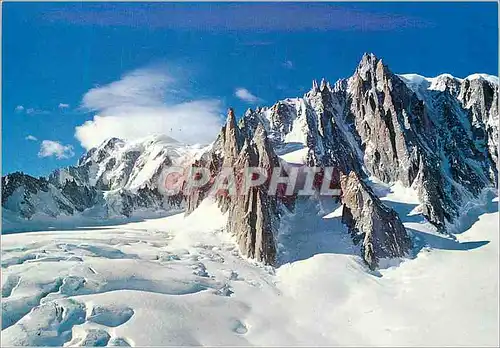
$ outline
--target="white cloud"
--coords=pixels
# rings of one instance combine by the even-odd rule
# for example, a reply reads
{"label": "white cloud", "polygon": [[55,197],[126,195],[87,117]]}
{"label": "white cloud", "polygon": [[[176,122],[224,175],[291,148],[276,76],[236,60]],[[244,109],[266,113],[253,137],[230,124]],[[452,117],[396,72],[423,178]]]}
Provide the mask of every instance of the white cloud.
{"label": "white cloud", "polygon": [[34,141],[38,141],[38,139],[36,137],[32,135],[29,135],[25,137],[25,140]]}
{"label": "white cloud", "polygon": [[70,105],[65,103],[59,103],[58,108],[61,109],[65,109],[70,107]]}
{"label": "white cloud", "polygon": [[33,108],[27,108],[26,110],[26,114],[31,115],[45,115],[50,113],[50,112],[46,110],[42,110]]}
{"label": "white cloud", "polygon": [[54,156],[58,159],[65,159],[70,158],[74,156],[73,146],[69,145],[64,145],[59,142],[50,140],[43,140],[41,144],[40,149],[38,155],[40,157],[49,157]]}
{"label": "white cloud", "polygon": [[283,64],[284,67],[288,69],[293,69],[294,66],[292,61],[288,60],[286,60]]}
{"label": "white cloud", "polygon": [[115,137],[132,140],[155,134],[165,134],[182,142],[191,143],[205,143],[213,141],[221,126],[221,103],[217,100],[203,99],[180,102],[168,102],[177,92],[178,81],[162,69],[156,68],[147,68],[133,71],[120,79],[107,85],[91,89],[83,96],[82,107],[98,112],[92,119],[77,127],[75,131],[75,136],[86,149],[97,146],[110,137]]}
{"label": "white cloud", "polygon": [[244,101],[248,103],[256,103],[262,100],[256,96],[250,92],[250,91],[245,88],[237,88],[235,91],[235,96]]}
{"label": "white cloud", "polygon": [[22,105],[18,105],[15,109],[15,112],[19,113],[23,113],[24,112],[29,115],[47,114],[51,113],[50,112],[46,110],[42,110],[30,107],[31,108],[27,108]]}

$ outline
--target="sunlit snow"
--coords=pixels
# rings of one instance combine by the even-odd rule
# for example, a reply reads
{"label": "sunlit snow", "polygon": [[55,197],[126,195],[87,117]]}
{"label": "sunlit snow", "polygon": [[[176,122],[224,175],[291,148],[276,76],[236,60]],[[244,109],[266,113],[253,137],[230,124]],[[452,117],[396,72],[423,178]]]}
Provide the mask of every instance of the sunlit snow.
{"label": "sunlit snow", "polygon": [[381,271],[371,272],[365,267],[340,221],[339,206],[332,202],[322,202],[318,208],[314,200],[304,200],[294,214],[284,217],[279,253],[280,266],[275,269],[242,258],[232,239],[224,230],[226,218],[212,201],[207,200],[188,218],[181,214],[120,225],[4,235],[2,239],[2,345],[58,346],[111,345],[152,346],[185,345],[468,345],[498,345],[498,201],[490,196],[485,204],[466,218],[472,227],[454,239],[437,234],[422,220],[412,191],[398,186],[388,187],[372,181],[372,186],[402,217],[415,240],[415,255],[410,259],[382,263]]}

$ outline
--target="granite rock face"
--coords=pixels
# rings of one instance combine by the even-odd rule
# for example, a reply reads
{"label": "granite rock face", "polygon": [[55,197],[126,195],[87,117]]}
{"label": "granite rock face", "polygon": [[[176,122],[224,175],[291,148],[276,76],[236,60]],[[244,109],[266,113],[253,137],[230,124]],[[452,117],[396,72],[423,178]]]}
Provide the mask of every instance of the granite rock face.
{"label": "granite rock face", "polygon": [[[395,212],[385,206],[373,193],[364,181],[367,176],[373,176],[387,183],[400,182],[416,191],[421,201],[420,212],[442,232],[459,217],[466,202],[478,197],[483,189],[497,186],[498,180],[498,81],[483,75],[472,75],[462,80],[446,74],[435,78],[414,77],[392,73],[384,62],[371,54],[365,54],[351,78],[339,81],[332,86],[324,80],[319,84],[314,81],[312,89],[301,98],[284,99],[271,107],[247,111],[239,123],[240,130],[249,138],[260,124],[267,130],[269,140],[277,154],[291,144],[300,144],[307,150],[303,163],[310,166],[334,166],[344,179],[344,184],[356,182],[346,187],[356,187],[355,194],[360,200],[352,199],[352,192],[343,193],[344,221],[351,231],[360,231],[364,236],[363,257],[370,267],[375,267],[378,258],[404,256],[411,247],[411,242]],[[356,205],[367,201],[371,209],[361,210]]]}
{"label": "granite rock face", "polygon": [[[494,163],[496,169],[498,169],[498,129],[499,125],[498,106],[498,86],[484,78],[479,77],[475,79],[464,79],[460,86],[460,92],[457,98],[468,112],[467,118],[471,125],[471,137],[480,151]],[[494,175],[498,175],[495,170]]]}
{"label": "granite rock face", "polygon": [[472,75],[463,80],[446,74],[435,78],[425,78],[418,75],[395,75],[383,61],[372,54],[364,54],[352,77],[339,81],[333,85],[323,80],[319,85],[314,82],[312,89],[301,98],[286,99],[269,108],[260,108],[248,111],[240,123],[254,125],[260,122],[264,125],[277,152],[287,144],[303,144],[307,149],[307,164],[324,166],[333,165],[347,173],[353,169],[361,178],[371,175],[387,183],[399,182],[414,189],[420,197],[422,213],[430,222],[443,231],[459,217],[465,202],[472,200],[485,188],[496,186],[498,181],[498,81],[487,75]]}
{"label": "granite rock face", "polygon": [[[274,264],[276,259],[276,249],[275,238],[279,224],[279,213],[276,196],[268,194],[269,182],[265,184],[249,188],[247,192],[243,192],[237,197],[232,199],[228,212],[228,231],[235,236],[242,254],[248,257],[267,264]],[[258,167],[268,171],[279,166],[279,161],[267,139],[267,135],[263,127],[259,124],[251,141],[246,141],[234,166],[237,173],[243,173],[246,167]]]}
{"label": "granite rock face", "polygon": [[458,217],[463,203],[478,196],[482,189],[497,183],[496,153],[486,149],[497,147],[487,134],[495,134],[495,128],[484,120],[499,118],[497,111],[492,105],[497,97],[498,86],[494,86],[485,80],[477,79],[459,81],[450,75],[443,75],[434,79],[426,89],[411,90],[400,76],[392,73],[382,61],[373,55],[365,54],[349,83],[347,90],[347,118],[355,131],[355,137],[364,155],[364,163],[370,173],[386,183],[399,181],[416,189],[422,202],[422,210],[427,219],[441,230]]}
{"label": "granite rock face", "polygon": [[371,269],[376,269],[380,258],[404,257],[411,250],[412,242],[396,212],[392,209],[384,205],[380,199],[376,196],[368,185],[361,180],[355,172],[350,172],[349,174],[341,176],[342,198],[343,208],[342,221],[348,228],[355,243],[361,243],[361,251],[363,259]]}
{"label": "granite rock face", "polygon": [[[210,193],[211,186],[207,185],[192,191],[186,196],[187,208],[186,213],[193,211],[209,193],[214,194],[222,212],[228,212],[228,222],[227,229],[237,240],[241,253],[245,256],[267,264],[274,264],[276,255],[275,238],[279,224],[279,214],[277,196],[268,194],[269,180],[262,185],[251,187],[246,191],[242,190],[242,185],[236,188],[237,195]],[[193,165],[198,166],[203,166],[209,170],[213,180],[224,170],[232,172],[237,180],[241,184],[243,179],[242,175],[248,167],[258,167],[270,172],[280,164],[263,126],[257,123],[252,131],[237,126],[233,110],[229,109],[227,120],[212,148],[206,153],[202,155],[202,159]]]}
{"label": "granite rock face", "polygon": [[[407,89],[403,82],[398,78],[394,78],[382,61],[371,55],[364,55],[355,73],[349,82],[348,91],[348,112],[347,117],[349,125],[351,125],[358,143],[364,154],[363,160],[369,172],[385,182],[393,182],[400,179],[407,186],[412,183],[416,175],[418,166],[416,162],[418,155],[418,137],[412,127],[424,129],[430,129],[430,122],[426,117],[422,104],[413,93]],[[411,124],[408,115],[413,115]]]}
{"label": "granite rock face", "polygon": [[[310,147],[306,161],[310,166],[337,166],[343,196],[344,212],[343,221],[347,226],[356,244],[362,239],[362,257],[371,268],[375,268],[380,258],[397,257],[406,256],[411,247],[411,241],[396,213],[381,202],[357,174],[364,175],[359,164],[356,160],[357,156],[345,135],[335,120],[330,109],[319,109],[323,102],[325,85],[311,95],[319,100],[315,105],[321,112],[318,118],[309,120],[309,124],[317,126],[319,136],[313,140],[314,133],[310,133],[307,143]],[[253,187],[237,196],[228,196],[218,197],[220,209],[228,214],[227,231],[235,236],[241,253],[245,256],[267,264],[275,264],[276,260],[277,238],[283,206],[283,197],[273,194],[268,194],[269,180],[262,185]],[[217,163],[226,163],[216,168],[214,175],[224,167],[233,167],[236,176],[249,167],[258,167],[270,173],[273,168],[280,167],[281,163],[274,150],[277,143],[272,143],[271,137],[267,133],[263,122],[258,118],[247,120],[246,117],[253,117],[255,113],[248,113],[239,125],[238,130],[232,130],[234,119],[230,111],[226,124],[222,129],[215,146],[201,158],[212,159],[217,157]],[[199,189],[193,197],[187,197],[186,201],[196,201],[201,202]],[[240,136],[244,138],[243,144],[236,159],[234,155],[239,148]],[[202,191],[206,197],[208,189]],[[205,166],[214,162],[206,161]]]}
{"label": "granite rock face", "polygon": [[208,170],[210,174],[210,181],[205,185],[187,190],[185,198],[186,202],[186,214],[190,213],[197,208],[201,201],[211,193],[215,195],[222,212],[226,212],[229,209],[230,199],[229,195],[216,195],[215,192],[211,192],[211,185],[219,174],[223,168],[232,168],[237,160],[244,141],[244,135],[237,125],[233,109],[229,109],[228,112],[226,123],[221,129],[217,138],[208,151],[202,155],[200,159],[193,162],[191,167],[202,167]]}

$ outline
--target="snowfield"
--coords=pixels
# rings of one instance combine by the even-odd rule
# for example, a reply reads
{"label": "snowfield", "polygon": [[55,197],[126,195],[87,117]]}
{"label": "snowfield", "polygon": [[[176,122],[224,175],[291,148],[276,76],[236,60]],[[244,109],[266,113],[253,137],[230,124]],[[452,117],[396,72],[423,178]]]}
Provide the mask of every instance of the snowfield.
{"label": "snowfield", "polygon": [[454,238],[436,234],[418,214],[416,201],[409,190],[375,186],[385,201],[399,212],[415,240],[415,255],[406,260],[386,262],[379,271],[370,272],[362,262],[340,222],[340,208],[334,204],[322,205],[320,218],[307,220],[308,205],[282,220],[290,226],[280,238],[280,259],[283,264],[275,269],[257,264],[241,257],[232,239],[224,230],[227,217],[220,213],[214,202],[206,199],[197,210],[187,217],[182,214],[113,226],[2,235],[2,345],[57,346],[79,346],[260,345],[376,345],[404,346],[477,345],[498,346],[498,277],[499,271],[498,200],[490,195],[486,204],[471,211],[464,223],[472,226]]}

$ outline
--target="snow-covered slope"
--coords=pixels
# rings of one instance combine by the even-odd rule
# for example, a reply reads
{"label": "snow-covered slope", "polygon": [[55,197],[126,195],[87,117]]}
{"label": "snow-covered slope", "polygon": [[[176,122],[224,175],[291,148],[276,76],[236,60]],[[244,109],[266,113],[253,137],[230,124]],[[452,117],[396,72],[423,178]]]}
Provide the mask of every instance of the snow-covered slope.
{"label": "snow-covered slope", "polygon": [[74,179],[106,191],[120,189],[136,190],[148,186],[157,186],[157,178],[164,166],[179,165],[192,147],[180,143],[173,139],[166,136],[153,136],[144,139],[128,142],[115,138],[109,139],[98,147],[92,149],[80,159],[77,166],[58,170],[51,174],[49,180],[56,184],[62,184],[67,180]]}
{"label": "snow-covered slope", "polygon": [[498,201],[490,197],[483,207],[470,216],[472,222],[482,213],[472,227],[454,239],[433,233],[433,228],[412,211],[419,201],[413,192],[398,185],[391,187],[374,183],[383,200],[397,209],[407,228],[411,229],[416,241],[415,258],[396,265],[387,264],[380,271],[370,272],[345,238],[337,206],[323,205],[317,220],[306,206],[288,219],[294,229],[280,239],[296,245],[294,254],[278,253],[287,263],[275,269],[250,262],[241,256],[232,239],[224,230],[227,216],[220,214],[216,203],[207,199],[189,216],[180,215],[106,228],[75,231],[52,231],[8,235],[2,237],[2,344],[6,346],[18,345],[41,346],[126,345],[141,346],[199,345],[314,346],[327,345],[406,346],[477,345],[498,346]]}
{"label": "snow-covered slope", "polygon": [[491,84],[498,85],[499,81],[498,76],[480,73],[472,74],[464,78],[459,78],[447,73],[445,73],[434,77],[427,77],[417,74],[399,74],[398,76],[402,78],[410,85],[417,91],[422,88],[427,89],[444,91],[448,87],[450,86],[450,83],[456,83],[461,84],[465,80],[471,81],[476,80],[484,80]]}

